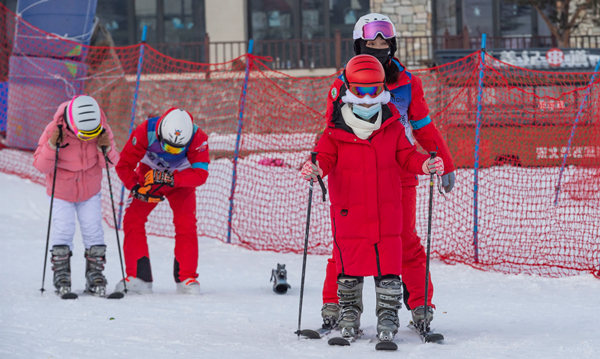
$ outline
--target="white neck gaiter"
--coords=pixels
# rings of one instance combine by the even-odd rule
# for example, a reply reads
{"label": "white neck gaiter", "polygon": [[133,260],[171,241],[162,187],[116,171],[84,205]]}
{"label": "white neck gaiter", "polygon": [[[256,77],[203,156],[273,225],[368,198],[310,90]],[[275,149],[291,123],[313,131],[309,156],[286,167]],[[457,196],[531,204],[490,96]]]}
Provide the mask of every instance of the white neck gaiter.
{"label": "white neck gaiter", "polygon": [[381,110],[377,115],[377,120],[373,123],[358,118],[348,104],[344,104],[341,108],[342,117],[347,125],[352,128],[357,137],[364,140],[368,138],[373,132],[381,127],[382,118],[382,114]]}

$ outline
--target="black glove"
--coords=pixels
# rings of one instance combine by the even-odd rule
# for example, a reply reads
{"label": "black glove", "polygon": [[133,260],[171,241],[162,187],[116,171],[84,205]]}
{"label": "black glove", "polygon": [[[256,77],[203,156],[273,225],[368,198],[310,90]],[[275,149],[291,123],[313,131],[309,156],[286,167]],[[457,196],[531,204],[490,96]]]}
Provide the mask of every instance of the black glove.
{"label": "black glove", "polygon": [[442,179],[442,185],[444,189],[445,192],[448,193],[453,189],[455,182],[455,176],[454,172],[450,172],[450,173],[445,174],[441,177]]}
{"label": "black glove", "polygon": [[164,200],[164,196],[155,195],[150,192],[152,188],[151,184],[143,187],[138,184],[133,187],[131,191],[131,194],[133,198],[149,203],[158,203]]}

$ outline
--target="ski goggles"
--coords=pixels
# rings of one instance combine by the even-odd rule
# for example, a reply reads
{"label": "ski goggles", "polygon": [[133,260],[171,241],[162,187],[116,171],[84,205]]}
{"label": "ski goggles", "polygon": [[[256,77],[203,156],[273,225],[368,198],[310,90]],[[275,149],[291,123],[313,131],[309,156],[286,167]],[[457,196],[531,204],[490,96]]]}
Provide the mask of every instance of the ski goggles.
{"label": "ski goggles", "polygon": [[173,155],[179,154],[183,152],[185,148],[185,146],[181,147],[174,146],[167,143],[163,141],[161,141],[161,146],[164,151],[170,154],[175,154]]}
{"label": "ski goggles", "polygon": [[376,97],[384,91],[384,86],[382,85],[366,86],[362,86],[350,84],[348,89],[351,93],[360,98],[362,98],[368,95],[372,98]]}
{"label": "ski goggles", "polygon": [[92,130],[86,131],[82,130],[78,130],[74,131],[75,135],[81,140],[86,141],[93,139],[97,137],[102,133],[103,129],[101,123],[98,127]]}
{"label": "ski goggles", "polygon": [[362,39],[367,40],[374,40],[379,34],[385,39],[389,39],[395,37],[395,33],[393,25],[389,22],[385,21],[373,21],[366,24],[362,27]]}

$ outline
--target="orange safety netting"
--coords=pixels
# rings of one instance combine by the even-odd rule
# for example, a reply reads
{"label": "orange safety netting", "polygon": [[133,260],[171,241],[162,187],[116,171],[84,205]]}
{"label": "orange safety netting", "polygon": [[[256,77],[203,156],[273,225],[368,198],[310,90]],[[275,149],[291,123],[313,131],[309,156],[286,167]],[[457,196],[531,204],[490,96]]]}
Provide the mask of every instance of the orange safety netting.
{"label": "orange safety netting", "polygon": [[[133,101],[135,125],[176,105],[189,111],[208,136],[211,159],[208,182],[197,189],[198,234],[259,250],[303,252],[308,198],[308,185],[297,172],[309,155],[319,131],[324,127],[325,98],[336,74],[326,77],[293,77],[270,69],[266,58],[246,55],[226,63],[212,64],[191,63],[167,57],[148,45],[121,47],[84,46],[29,28],[52,41],[17,42],[15,28],[28,25],[0,6],[0,43],[0,82],[8,82],[8,117],[4,143],[7,148],[0,151],[0,171],[42,182],[42,177],[32,166],[32,150],[58,104],[81,92],[94,96],[105,111],[120,149],[129,135]],[[511,273],[526,273],[555,276],[597,271],[600,258],[600,134],[598,77],[591,83],[593,73],[566,73],[533,71],[504,64],[488,55],[485,59],[479,128],[477,121],[481,52],[440,67],[412,71],[422,79],[432,118],[447,140],[456,165],[456,187],[444,197],[436,192],[433,205],[432,255],[449,263],[465,263],[478,268]],[[322,202],[320,190],[316,185],[312,206],[308,253],[330,254],[332,242],[328,202]],[[148,233],[169,237],[174,235],[171,209],[163,202],[154,211],[147,226]],[[427,236],[428,178],[423,177],[418,188],[417,233],[425,240]],[[113,224],[106,176],[103,183],[103,214],[108,223]],[[111,176],[117,207],[120,201],[121,183],[113,170]],[[480,156],[475,187],[475,152]],[[141,76],[137,84],[137,68],[141,53]],[[235,156],[240,125],[239,157]],[[249,78],[244,91],[247,65]],[[566,166],[561,167],[566,153]],[[480,136],[476,147],[476,131]],[[40,244],[45,233],[40,232]]]}

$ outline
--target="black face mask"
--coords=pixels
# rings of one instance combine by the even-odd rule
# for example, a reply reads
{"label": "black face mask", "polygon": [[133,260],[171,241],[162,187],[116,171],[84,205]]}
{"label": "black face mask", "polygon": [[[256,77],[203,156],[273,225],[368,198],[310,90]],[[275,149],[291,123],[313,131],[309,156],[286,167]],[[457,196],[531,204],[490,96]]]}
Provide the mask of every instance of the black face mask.
{"label": "black face mask", "polygon": [[382,49],[378,49],[367,47],[365,43],[360,44],[361,50],[361,54],[365,54],[373,56],[378,59],[380,63],[384,66],[385,66],[388,61],[389,61],[391,57],[390,50],[389,48]]}

